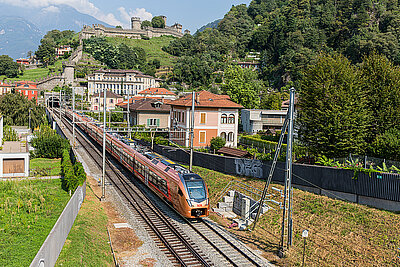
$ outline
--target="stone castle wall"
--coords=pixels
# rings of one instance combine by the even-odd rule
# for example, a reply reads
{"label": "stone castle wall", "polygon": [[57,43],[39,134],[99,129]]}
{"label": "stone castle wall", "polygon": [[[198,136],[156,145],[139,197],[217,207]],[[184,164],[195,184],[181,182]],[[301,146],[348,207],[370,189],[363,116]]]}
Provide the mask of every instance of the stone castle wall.
{"label": "stone castle wall", "polygon": [[130,29],[112,28],[106,27],[100,24],[96,24],[92,26],[84,26],[80,34],[80,39],[88,39],[91,37],[98,37],[102,36],[111,37],[125,37],[135,39],[141,39],[143,35],[150,38],[157,37],[167,35],[171,35],[179,38],[183,36],[182,30],[182,26],[178,24],[171,26],[167,26],[164,28],[159,28],[147,27],[144,29],[140,28],[141,23],[139,20],[132,18],[132,28]]}

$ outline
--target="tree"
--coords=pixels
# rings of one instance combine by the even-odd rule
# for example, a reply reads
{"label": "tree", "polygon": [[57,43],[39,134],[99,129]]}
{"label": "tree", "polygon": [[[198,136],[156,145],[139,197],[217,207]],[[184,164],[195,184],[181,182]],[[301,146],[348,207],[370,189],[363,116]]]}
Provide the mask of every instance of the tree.
{"label": "tree", "polygon": [[368,128],[370,120],[367,104],[366,92],[361,89],[360,79],[360,75],[356,68],[343,56],[336,54],[332,55],[321,54],[318,58],[316,64],[307,70],[301,82],[301,90],[299,95],[298,126],[298,132],[300,141],[307,146],[310,151],[317,155],[325,155],[329,157],[338,157],[347,155],[350,153],[364,154],[367,144]]}
{"label": "tree", "polygon": [[210,141],[210,147],[212,151],[216,151],[225,146],[226,142],[226,140],[221,137],[217,136],[218,137],[213,137]]}
{"label": "tree", "polygon": [[10,78],[15,77],[17,77],[19,73],[19,67],[18,63],[14,62],[12,58],[7,55],[0,55],[0,75],[5,75]]}
{"label": "tree", "polygon": [[39,45],[38,49],[35,53],[36,56],[38,60],[39,60],[46,66],[54,64],[56,55],[55,54],[55,49],[54,44],[53,44],[50,42],[42,39],[43,42]]}
{"label": "tree", "polygon": [[68,140],[64,139],[53,130],[47,125],[41,125],[39,130],[34,132],[34,136],[31,141],[31,145],[35,148],[34,156],[44,158],[61,158],[63,154],[63,149],[69,149],[70,145]]}
{"label": "tree", "polygon": [[118,25],[116,26],[115,27],[115,28],[120,29],[122,29],[122,26]]}
{"label": "tree", "polygon": [[379,134],[376,138],[373,144],[373,151],[376,156],[384,158],[393,160],[400,161],[400,130],[395,128],[391,128],[383,133],[384,134]]}
{"label": "tree", "polygon": [[165,26],[165,21],[162,16],[155,16],[157,17],[153,17],[151,22],[152,26],[152,27],[157,28],[165,28],[166,24]]}
{"label": "tree", "polygon": [[144,29],[148,27],[152,27],[152,22],[151,22],[147,20],[146,20],[142,22],[141,25],[141,29]]}
{"label": "tree", "polygon": [[242,69],[240,66],[236,65],[234,66],[230,66],[225,70],[224,75],[224,84],[222,84],[222,88],[224,92],[230,96],[231,100],[245,107],[250,109],[254,108],[258,108],[260,101],[258,94],[263,85],[260,82],[256,80],[256,73],[252,71],[247,69]]}

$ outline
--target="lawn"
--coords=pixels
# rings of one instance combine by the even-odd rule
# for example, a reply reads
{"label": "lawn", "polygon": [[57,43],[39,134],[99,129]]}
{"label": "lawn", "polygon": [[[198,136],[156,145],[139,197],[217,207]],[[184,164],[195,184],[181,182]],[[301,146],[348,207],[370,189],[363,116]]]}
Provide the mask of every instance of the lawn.
{"label": "lawn", "polygon": [[113,266],[113,260],[110,247],[108,243],[108,238],[106,230],[108,219],[106,213],[96,197],[87,184],[87,194],[75,221],[57,261],[56,266]]}
{"label": "lawn", "polygon": [[160,37],[155,37],[148,40],[140,39],[134,39],[115,37],[110,37],[106,38],[112,43],[115,44],[119,44],[124,43],[129,46],[141,47],[145,50],[148,62],[154,59],[159,59],[161,63],[161,66],[172,66],[177,58],[163,51],[161,47],[166,46],[171,42],[177,38],[170,36],[162,36]]}
{"label": "lawn", "polygon": [[[264,251],[264,256],[274,263],[281,266],[298,266],[302,265],[303,245],[301,234],[304,229],[309,230],[305,256],[306,266],[400,266],[400,215],[395,213],[330,198],[295,189],[293,193],[293,245],[288,252],[287,257],[282,259],[276,256],[279,247],[282,211],[278,206],[273,206],[274,210],[270,210],[263,217],[254,232],[231,230],[252,247]],[[204,178],[209,188],[211,204],[215,207],[222,190],[231,180],[237,180],[262,190],[264,182],[256,179],[227,175],[195,166],[193,170]],[[229,221],[216,215],[214,212],[209,217],[227,226]],[[274,184],[273,187],[282,188],[282,185]],[[276,197],[276,201],[282,201],[281,197]]]}
{"label": "lawn", "polygon": [[24,71],[24,74],[18,77],[14,78],[7,78],[4,76],[0,76],[0,80],[4,79],[9,82],[26,80],[31,81],[32,81],[47,77],[49,74],[49,70],[50,68],[54,68],[56,70],[61,68],[62,70],[62,60],[57,60],[53,66],[45,67],[41,67],[34,69],[28,69]]}
{"label": "lawn", "polygon": [[30,170],[31,176],[59,176],[61,172],[61,159],[55,159],[39,158],[35,158],[30,160]]}
{"label": "lawn", "polygon": [[0,266],[28,266],[35,256],[63,210],[70,198],[68,193],[61,189],[61,179],[54,179],[52,180],[34,180],[6,181],[0,182]]}

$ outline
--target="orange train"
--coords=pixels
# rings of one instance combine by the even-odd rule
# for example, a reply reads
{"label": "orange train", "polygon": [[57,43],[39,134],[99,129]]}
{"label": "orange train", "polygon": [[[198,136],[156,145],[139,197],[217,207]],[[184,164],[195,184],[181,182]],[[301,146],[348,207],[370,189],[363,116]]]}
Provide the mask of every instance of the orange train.
{"label": "orange train", "polygon": [[[117,134],[112,134],[106,133],[106,150],[115,158],[137,177],[149,188],[161,198],[172,206],[178,213],[187,218],[195,218],[208,216],[209,212],[209,205],[208,190],[205,182],[200,176],[192,172],[180,165],[160,155],[149,150],[145,147],[138,145],[135,141],[123,138]],[[80,121],[77,125],[99,144],[102,145],[103,141],[103,130],[99,123],[91,118],[81,114],[75,113],[75,121]],[[72,111],[67,111],[67,116],[72,120]]]}

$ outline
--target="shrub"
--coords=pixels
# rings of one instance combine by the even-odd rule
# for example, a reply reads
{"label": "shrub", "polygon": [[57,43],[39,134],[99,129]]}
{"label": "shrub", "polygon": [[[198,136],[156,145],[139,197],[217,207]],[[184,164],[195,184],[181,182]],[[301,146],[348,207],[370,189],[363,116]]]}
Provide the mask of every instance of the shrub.
{"label": "shrub", "polygon": [[213,137],[210,141],[210,145],[211,151],[216,151],[225,146],[226,142],[226,140],[221,137],[217,136],[218,137]]}
{"label": "shrub", "polygon": [[34,157],[49,158],[60,158],[63,154],[63,149],[69,149],[70,145],[68,140],[64,139],[48,126],[46,125],[41,125],[40,129],[34,133],[34,137],[31,141],[31,145],[35,148]]}
{"label": "shrub", "polygon": [[83,184],[86,179],[86,174],[83,168],[83,165],[79,162],[77,162],[73,165],[71,161],[69,151],[68,149],[64,149],[63,152],[62,162],[61,164],[63,179],[63,187],[67,190],[71,192],[75,191],[77,187],[83,185]]}

